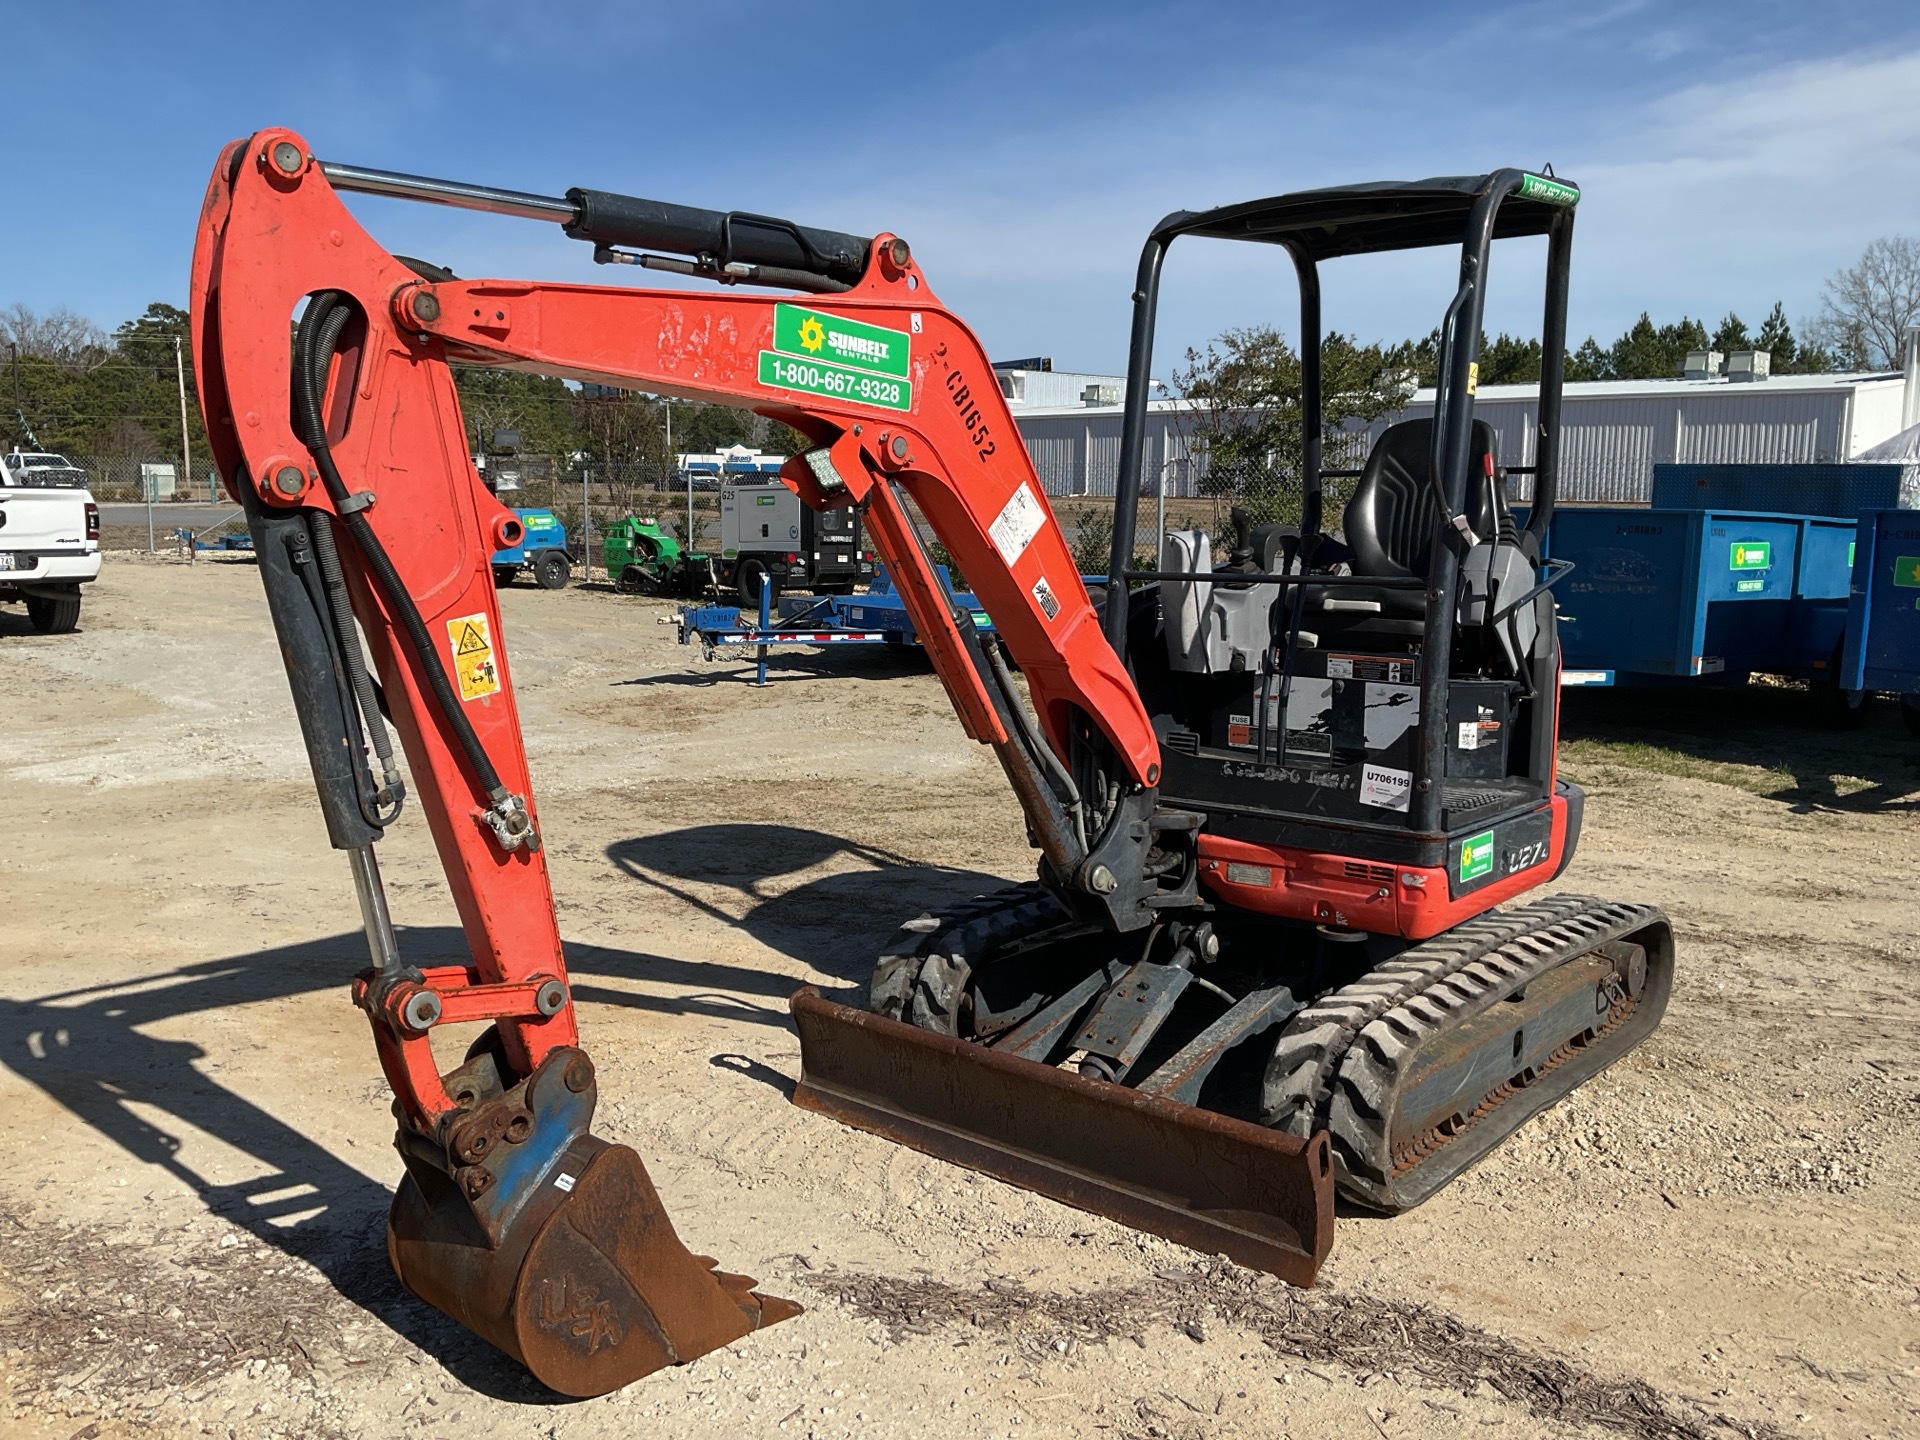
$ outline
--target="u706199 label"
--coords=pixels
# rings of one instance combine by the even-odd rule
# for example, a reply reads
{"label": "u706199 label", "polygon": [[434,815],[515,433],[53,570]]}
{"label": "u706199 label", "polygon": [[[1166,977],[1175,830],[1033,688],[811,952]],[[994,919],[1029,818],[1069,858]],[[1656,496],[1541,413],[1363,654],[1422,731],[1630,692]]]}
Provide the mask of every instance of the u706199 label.
{"label": "u706199 label", "polygon": [[762,350],[759,354],[758,381],[762,384],[901,411],[910,410],[912,402],[912,382],[874,374],[822,361],[804,360]]}

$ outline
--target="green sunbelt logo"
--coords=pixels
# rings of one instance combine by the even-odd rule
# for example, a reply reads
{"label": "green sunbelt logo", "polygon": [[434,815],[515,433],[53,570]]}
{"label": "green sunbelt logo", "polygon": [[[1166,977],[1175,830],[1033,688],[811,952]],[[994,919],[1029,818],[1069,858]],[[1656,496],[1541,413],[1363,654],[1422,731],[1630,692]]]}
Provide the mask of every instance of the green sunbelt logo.
{"label": "green sunbelt logo", "polygon": [[1735,570],[1771,568],[1770,542],[1755,541],[1733,542],[1730,548],[1730,568]]}
{"label": "green sunbelt logo", "polygon": [[905,333],[784,303],[775,305],[775,351],[809,359],[826,360],[885,375],[904,377],[909,373],[910,337]]}
{"label": "green sunbelt logo", "polygon": [[1483,877],[1492,871],[1494,860],[1494,833],[1489,831],[1462,841],[1459,864],[1459,879],[1463,882]]}
{"label": "green sunbelt logo", "polygon": [[1893,571],[1893,582],[1895,586],[1905,588],[1920,588],[1920,556],[1901,556],[1896,558]]}

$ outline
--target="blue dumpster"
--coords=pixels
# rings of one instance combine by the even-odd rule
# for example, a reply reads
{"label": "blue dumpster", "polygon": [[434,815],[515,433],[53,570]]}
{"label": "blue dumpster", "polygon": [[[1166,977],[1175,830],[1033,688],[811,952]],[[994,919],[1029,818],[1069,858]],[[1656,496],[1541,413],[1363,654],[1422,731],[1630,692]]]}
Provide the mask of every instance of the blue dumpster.
{"label": "blue dumpster", "polygon": [[1879,510],[1863,513],[1858,522],[1842,681],[1847,689],[1920,693],[1920,510]]}
{"label": "blue dumpster", "polygon": [[1855,522],[1819,516],[1732,510],[1568,507],[1556,510],[1549,530],[1548,552],[1554,559],[1572,561],[1575,568],[1558,590],[1563,667],[1568,684],[1641,684],[1710,678],[1716,683],[1741,684],[1753,672],[1832,680],[1845,630]]}

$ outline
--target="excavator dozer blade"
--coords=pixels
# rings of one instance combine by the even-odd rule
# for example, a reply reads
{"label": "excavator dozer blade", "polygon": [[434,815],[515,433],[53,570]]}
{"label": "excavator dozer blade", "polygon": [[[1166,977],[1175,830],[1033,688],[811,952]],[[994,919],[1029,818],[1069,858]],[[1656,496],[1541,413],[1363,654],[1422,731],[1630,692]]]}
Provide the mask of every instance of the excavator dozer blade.
{"label": "excavator dozer blade", "polygon": [[[537,1140],[512,1147],[500,1144],[489,1159],[498,1178],[471,1202],[444,1172],[411,1159],[389,1215],[388,1250],[395,1271],[410,1291],[524,1364],[540,1382],[567,1396],[590,1397],[608,1393],[664,1366],[683,1363],[801,1312],[797,1304],[755,1292],[753,1279],[718,1271],[710,1258],[694,1255],[681,1243],[640,1158],[632,1149],[574,1130],[556,1156],[540,1157]],[[544,1066],[529,1083],[527,1099],[535,1130],[580,1113],[557,1079],[558,1067]]]}
{"label": "excavator dozer blade", "polygon": [[1310,1285],[1331,1247],[1334,1213],[1333,1168],[1325,1132],[1305,1139],[988,1049],[827,1000],[809,986],[790,1000],[801,1042],[802,1072],[793,1103],[956,1164],[1301,1285]]}

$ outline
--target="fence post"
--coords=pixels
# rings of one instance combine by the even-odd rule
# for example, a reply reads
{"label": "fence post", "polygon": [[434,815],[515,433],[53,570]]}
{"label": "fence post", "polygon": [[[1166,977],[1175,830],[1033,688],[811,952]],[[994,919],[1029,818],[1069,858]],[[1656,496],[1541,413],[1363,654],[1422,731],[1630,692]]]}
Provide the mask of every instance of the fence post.
{"label": "fence post", "polygon": [[183,479],[186,493],[190,500],[193,492],[193,479],[187,401],[184,379],[184,357],[181,337],[175,335],[174,340],[176,355],[176,369],[180,415],[182,454],[183,460]]}
{"label": "fence post", "polygon": [[[770,628],[771,616],[771,597],[773,589],[772,576],[763,571],[760,587],[758,627],[763,636]],[[756,687],[767,686],[767,670],[769,647],[764,643],[757,646],[758,660]]]}
{"label": "fence post", "polygon": [[1163,462],[1160,469],[1158,484],[1157,538],[1153,565],[1156,570],[1164,565],[1166,529],[1167,464]]}

